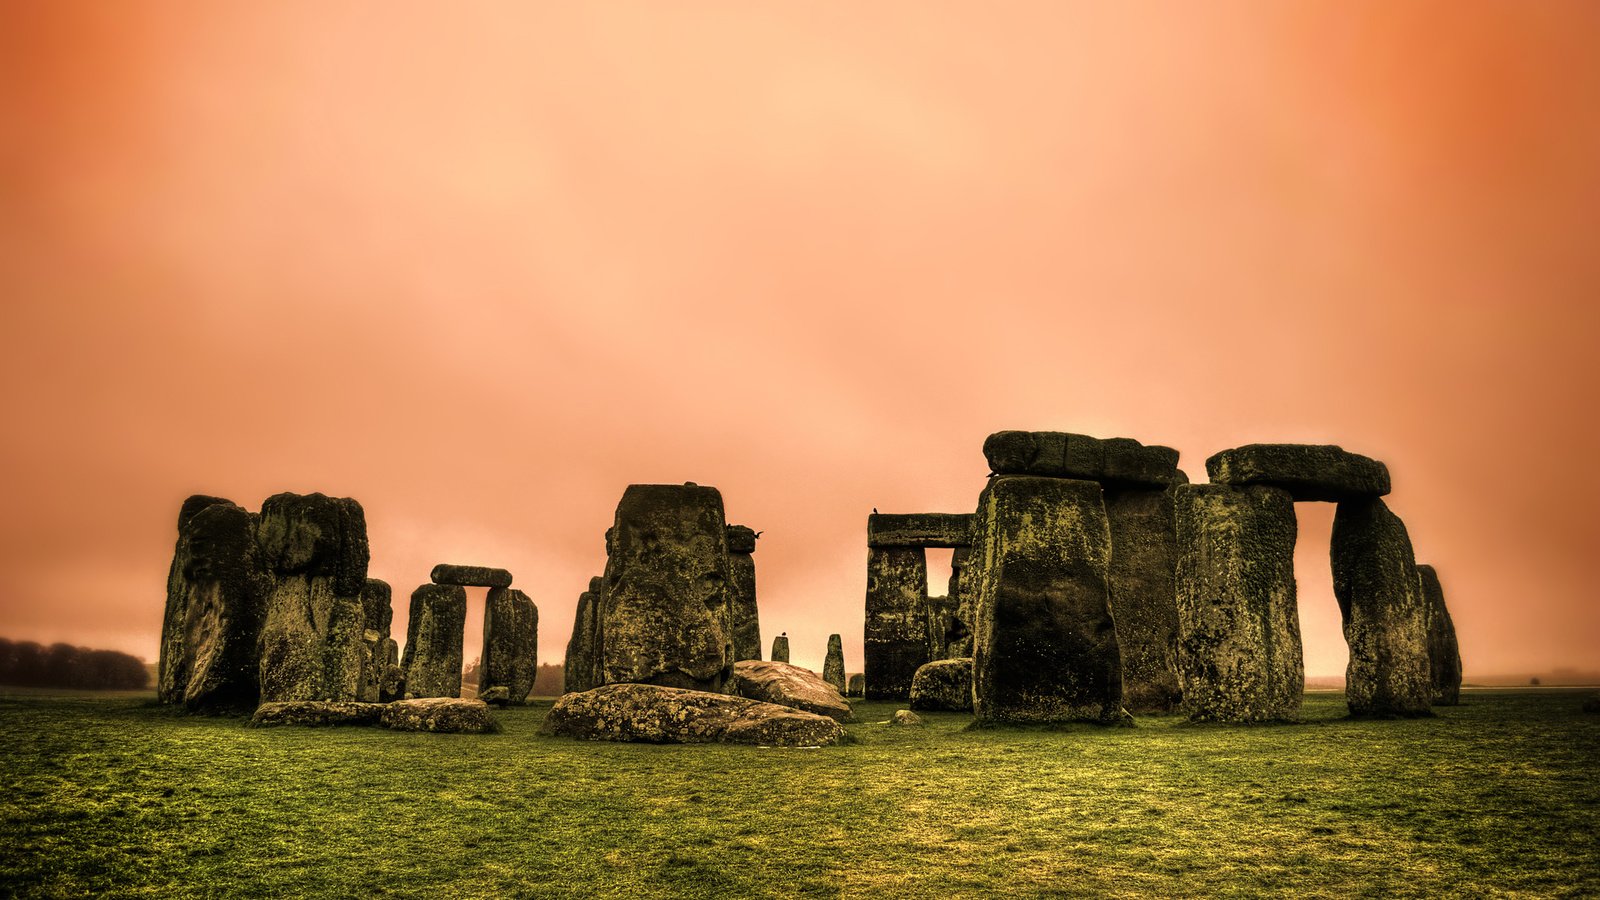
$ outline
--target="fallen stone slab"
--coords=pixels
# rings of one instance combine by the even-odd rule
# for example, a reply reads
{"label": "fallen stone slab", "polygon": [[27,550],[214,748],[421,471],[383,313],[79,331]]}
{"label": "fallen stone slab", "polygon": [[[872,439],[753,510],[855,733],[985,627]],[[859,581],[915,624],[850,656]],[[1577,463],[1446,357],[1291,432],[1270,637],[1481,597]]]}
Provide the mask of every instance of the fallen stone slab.
{"label": "fallen stone slab", "polygon": [[512,584],[513,576],[508,570],[490,567],[444,564],[438,564],[431,570],[430,579],[435,584],[471,587],[506,588]]}
{"label": "fallen stone slab", "polygon": [[1382,462],[1331,445],[1285,444],[1252,444],[1216,453],[1205,462],[1211,483],[1242,485],[1262,484],[1286,489],[1296,501],[1321,501],[1330,502],[1389,494],[1391,487],[1389,471]]}
{"label": "fallen stone slab", "polygon": [[920,726],[924,724],[924,720],[913,711],[905,709],[896,710],[889,721],[890,726]]}
{"label": "fallen stone slab", "polygon": [[440,697],[396,701],[382,706],[380,723],[391,730],[474,734],[498,731],[499,727],[491,715],[488,705],[482,701]]}
{"label": "fallen stone slab", "polygon": [[973,661],[970,657],[937,660],[920,667],[914,675],[910,695],[910,707],[915,710],[971,711],[973,707],[972,692],[972,671]]}
{"label": "fallen stone slab", "polygon": [[564,735],[586,740],[655,743],[727,743],[790,747],[826,746],[838,743],[844,737],[844,728],[830,717],[740,697],[645,684],[612,684],[588,691],[568,694],[559,699],[546,717],[540,733],[548,735]]}
{"label": "fallen stone slab", "polygon": [[919,547],[952,548],[969,546],[972,515],[965,513],[934,513],[888,514],[872,513],[868,518],[868,547]]}
{"label": "fallen stone slab", "polygon": [[1177,468],[1179,453],[1173,448],[1157,445],[1145,445],[1131,438],[1101,439],[1081,434],[1054,432],[1002,431],[990,435],[984,442],[983,451],[992,472],[998,475],[1016,474],[1088,480],[1111,484],[1163,487],[1187,482],[1187,476]]}
{"label": "fallen stone slab", "polygon": [[349,725],[366,726],[378,724],[386,705],[379,703],[339,701],[280,701],[261,704],[255,711],[249,723],[251,727],[302,726],[316,727]]}
{"label": "fallen stone slab", "polygon": [[735,663],[729,691],[737,696],[823,715],[841,722],[853,721],[851,708],[839,690],[812,671],[782,662],[752,660]]}

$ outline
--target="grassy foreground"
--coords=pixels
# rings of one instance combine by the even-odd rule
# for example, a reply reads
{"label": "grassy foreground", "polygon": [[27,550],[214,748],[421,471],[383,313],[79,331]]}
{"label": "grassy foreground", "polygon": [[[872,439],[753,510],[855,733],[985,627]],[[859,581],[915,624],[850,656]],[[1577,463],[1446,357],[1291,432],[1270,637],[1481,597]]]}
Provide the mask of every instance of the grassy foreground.
{"label": "grassy foreground", "polygon": [[405,734],[373,729],[247,729],[240,720],[178,717],[141,696],[56,696],[16,691],[0,696],[0,894],[21,896],[750,897],[1170,896],[1291,894],[1305,896],[1600,896],[1600,716],[1579,713],[1583,692],[1550,689],[1468,692],[1463,705],[1422,721],[1349,722],[1339,694],[1308,694],[1303,725],[1247,728],[1189,726],[1173,718],[1146,718],[1137,729],[965,730],[965,714],[929,714],[922,729],[882,726],[895,704],[860,704],[850,745],[809,751],[741,747],[589,744],[535,734],[550,701],[502,713],[503,734],[483,736]]}

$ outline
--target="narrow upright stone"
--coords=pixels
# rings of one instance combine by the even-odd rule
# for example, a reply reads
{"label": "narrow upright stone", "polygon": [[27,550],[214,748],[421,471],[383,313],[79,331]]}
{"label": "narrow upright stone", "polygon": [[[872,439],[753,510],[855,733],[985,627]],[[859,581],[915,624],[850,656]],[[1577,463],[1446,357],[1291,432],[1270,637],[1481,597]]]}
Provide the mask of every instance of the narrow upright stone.
{"label": "narrow upright stone", "polygon": [[917,668],[930,660],[927,613],[927,572],[925,552],[922,548],[888,547],[869,548],[864,636],[863,661],[866,678],[866,696],[870,699],[904,699],[908,697],[912,678]]}
{"label": "narrow upright stone", "polygon": [[1030,476],[1002,476],[991,479],[980,500],[973,552],[984,560],[976,591],[977,616],[973,670],[975,718],[984,723],[1044,723],[1078,721],[1113,723],[1123,720],[1121,664],[1109,597],[1110,536],[1100,486],[1094,482]]}
{"label": "narrow upright stone", "polygon": [[387,583],[378,579],[367,578],[361,596],[364,611],[363,652],[361,674],[356,700],[374,704],[382,700],[384,682],[398,680],[398,675],[388,672],[388,645],[391,641],[392,617],[392,591]]}
{"label": "narrow upright stone", "polygon": [[420,586],[413,592],[410,603],[410,617],[402,666],[405,672],[405,694],[407,699],[435,697],[459,698],[461,690],[466,599],[465,589],[460,586],[429,583]]}
{"label": "narrow upright stone", "polygon": [[771,653],[771,661],[776,662],[789,663],[790,659],[790,647],[786,632],[774,638]]}
{"label": "narrow upright stone", "polygon": [[727,529],[729,552],[730,582],[728,617],[728,628],[734,650],[734,661],[761,659],[761,642],[756,587],[756,571],[752,553],[756,550],[757,533],[747,526],[729,525]]}
{"label": "narrow upright stone", "polygon": [[1177,672],[1178,623],[1176,573],[1176,532],[1172,488],[1109,488],[1105,500],[1113,548],[1110,560],[1111,600],[1123,666],[1124,705],[1132,712],[1167,712],[1176,707],[1181,697]]}
{"label": "narrow upright stone", "polygon": [[564,664],[564,692],[568,693],[586,691],[599,686],[597,666],[598,662],[600,594],[603,588],[603,579],[599,576],[590,579],[588,590],[581,593],[578,600],[572,634],[567,646]]}
{"label": "narrow upright stone", "polygon": [[1178,662],[1184,710],[1193,720],[1240,723],[1297,719],[1304,687],[1303,658],[1297,611],[1293,563],[1297,527],[1291,495],[1279,488],[1206,484],[1176,487]]}
{"label": "narrow upright stone", "polygon": [[840,634],[831,634],[829,638],[822,676],[823,680],[833,686],[842,694],[847,688],[841,638]]}
{"label": "narrow upright stone", "polygon": [[1462,667],[1456,635],[1436,570],[1431,565],[1419,564],[1420,589],[1426,604],[1430,666],[1430,678],[1434,705],[1459,706],[1459,695],[1462,676]]}
{"label": "narrow upright stone", "polygon": [[538,609],[528,596],[520,590],[496,587],[489,590],[486,600],[479,694],[484,699],[495,698],[490,702],[518,705],[525,703],[537,674],[537,643]]}
{"label": "narrow upright stone", "polygon": [[969,546],[953,550],[952,558],[952,573],[947,586],[947,595],[955,604],[955,620],[946,640],[946,655],[951,658],[969,658],[972,654],[972,630],[975,619],[975,612],[972,601],[968,570],[972,563],[972,552]]}
{"label": "narrow upright stone", "polygon": [[1334,520],[1331,552],[1335,595],[1340,606],[1349,653],[1345,693],[1352,716],[1409,717],[1431,715],[1432,690],[1425,604],[1412,546],[1404,524],[1378,497],[1340,501]]}

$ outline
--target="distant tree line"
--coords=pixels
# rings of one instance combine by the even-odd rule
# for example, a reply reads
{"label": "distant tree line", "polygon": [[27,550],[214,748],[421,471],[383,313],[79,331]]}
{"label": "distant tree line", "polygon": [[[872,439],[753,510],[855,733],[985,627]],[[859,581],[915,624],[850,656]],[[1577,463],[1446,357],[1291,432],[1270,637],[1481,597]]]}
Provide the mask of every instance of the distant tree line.
{"label": "distant tree line", "polygon": [[0,684],[19,686],[91,689],[142,689],[149,685],[150,675],[144,663],[134,656],[116,651],[82,648],[59,642],[46,647],[31,641],[14,642],[0,637]]}

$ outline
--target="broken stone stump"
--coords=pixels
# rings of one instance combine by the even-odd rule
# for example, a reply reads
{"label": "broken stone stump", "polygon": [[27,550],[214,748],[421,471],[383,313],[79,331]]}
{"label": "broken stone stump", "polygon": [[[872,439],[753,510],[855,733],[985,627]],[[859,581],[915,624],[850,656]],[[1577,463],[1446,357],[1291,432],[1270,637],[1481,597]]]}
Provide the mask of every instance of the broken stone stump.
{"label": "broken stone stump", "polygon": [[868,565],[863,654],[867,699],[906,699],[909,695],[911,679],[918,667],[930,660],[927,614],[927,571],[925,550],[914,547],[873,547],[868,549]]}
{"label": "broken stone stump", "polygon": [[1107,488],[1105,502],[1113,548],[1109,564],[1111,602],[1122,661],[1124,706],[1133,713],[1168,712],[1175,708],[1181,699],[1177,670],[1178,613],[1177,608],[1176,561],[1177,555],[1173,489],[1134,488]]}
{"label": "broken stone stump", "polygon": [[1340,501],[1335,517],[1331,546],[1334,592],[1340,606],[1349,653],[1346,682],[1347,702],[1352,716],[1389,717],[1429,716],[1433,697],[1425,605],[1411,543],[1403,522],[1377,496]]}
{"label": "broken stone stump", "polygon": [[852,698],[864,698],[865,692],[865,678],[864,673],[853,673],[848,676],[846,696]]}
{"label": "broken stone stump", "polygon": [[844,663],[841,637],[838,633],[829,636],[827,649],[822,676],[823,680],[832,686],[841,693],[846,689]]}
{"label": "broken stone stump", "polygon": [[1123,720],[1121,664],[1109,598],[1108,561],[1112,551],[1101,486],[1095,482],[1005,474],[990,480],[980,499],[973,552],[986,560],[977,586],[974,670],[974,715],[983,723],[1045,723],[1085,721],[1113,724]]}
{"label": "broken stone stump", "polygon": [[459,698],[462,684],[464,630],[466,614],[466,591],[460,586],[428,583],[420,586],[413,592],[410,603],[410,617],[402,667],[405,673],[405,698]]}
{"label": "broken stone stump", "polygon": [[747,526],[729,525],[727,529],[730,574],[729,587],[728,627],[735,660],[759,660],[761,656],[761,641],[757,600],[755,566],[752,554],[756,547],[757,533]]}
{"label": "broken stone stump", "polygon": [[732,647],[724,629],[729,583],[729,555],[722,497],[716,489],[692,484],[668,485],[629,485],[616,510],[601,616],[603,682],[644,683],[698,690],[721,691],[732,667]]}
{"label": "broken stone stump", "polygon": [[431,570],[430,579],[435,584],[471,587],[506,588],[511,585],[513,578],[512,573],[505,569],[488,567],[445,564],[438,564]]}
{"label": "broken stone stump", "polygon": [[726,743],[789,747],[810,747],[837,744],[844,736],[843,726],[829,717],[739,697],[644,684],[612,684],[588,691],[564,695],[552,707],[541,728],[541,734],[569,736],[584,740],[656,743]]}
{"label": "broken stone stump", "polygon": [[475,734],[496,732],[500,728],[483,701],[444,697],[432,697],[397,701],[381,706],[380,722],[384,727],[398,731]]}
{"label": "broken stone stump", "polygon": [[1279,444],[1253,444],[1218,452],[1206,460],[1209,479],[1214,484],[1250,485],[1269,485],[1287,490],[1296,501],[1338,501],[1389,494],[1391,478],[1384,463],[1331,445]]}
{"label": "broken stone stump", "polygon": [[780,662],[755,660],[736,662],[729,685],[730,693],[750,699],[799,709],[829,717],[841,722],[852,722],[852,710],[840,691],[808,669]]}
{"label": "broken stone stump", "polygon": [[1433,705],[1459,705],[1462,668],[1456,635],[1436,570],[1431,565],[1419,564],[1420,590],[1425,606],[1430,666],[1430,681]]}
{"label": "broken stone stump", "polygon": [[1304,686],[1303,658],[1296,602],[1293,559],[1297,529],[1292,496],[1285,490],[1273,487],[1206,484],[1178,487],[1175,492],[1177,551],[1178,663],[1184,710],[1192,720],[1243,723],[1292,720],[1298,717]]}
{"label": "broken stone stump", "polygon": [[366,610],[363,600],[369,554],[364,513],[359,503],[348,498],[280,493],[263,502],[257,537],[263,563],[274,579],[261,631],[259,669],[262,702],[305,700],[355,701],[360,693],[365,657]]}
{"label": "broken stone stump", "polygon": [[916,710],[972,711],[973,707],[972,690],[973,659],[969,658],[956,658],[933,661],[919,668],[914,676],[910,698],[910,707]]}
{"label": "broken stone stump", "polygon": [[789,662],[790,654],[789,641],[785,633],[774,638],[771,654],[771,661],[785,663]]}
{"label": "broken stone stump", "polygon": [[537,674],[537,644],[538,610],[534,603],[521,590],[496,587],[489,590],[485,607],[484,636],[479,683],[480,697],[502,705],[525,703]]}
{"label": "broken stone stump", "polygon": [[588,590],[580,594],[577,605],[572,635],[568,642],[564,663],[564,692],[585,691],[597,686],[599,677],[598,667],[600,596],[603,585],[602,577],[595,577],[590,580]]}

